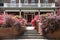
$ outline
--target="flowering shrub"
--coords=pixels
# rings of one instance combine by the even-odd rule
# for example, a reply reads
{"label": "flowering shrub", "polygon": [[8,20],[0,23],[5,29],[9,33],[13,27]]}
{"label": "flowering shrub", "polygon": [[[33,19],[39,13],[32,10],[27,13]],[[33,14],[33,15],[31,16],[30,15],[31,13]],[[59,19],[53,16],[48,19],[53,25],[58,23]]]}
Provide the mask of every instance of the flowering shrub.
{"label": "flowering shrub", "polygon": [[20,22],[17,18],[12,18],[15,16],[11,15],[0,15],[0,26],[5,27],[13,27],[11,26],[16,27],[14,26],[18,27],[21,27],[21,23]]}
{"label": "flowering shrub", "polygon": [[[43,32],[45,32],[45,34],[50,33],[48,32],[53,33],[56,31],[60,29],[60,20],[57,15],[56,17],[54,16],[49,16],[51,17],[47,17],[46,20],[45,18],[46,22],[43,22],[42,28],[43,26]],[[47,29],[47,30],[46,31],[46,29]]]}
{"label": "flowering shrub", "polygon": [[[22,25],[20,21],[19,22],[19,18],[18,20],[14,15],[12,15],[8,14],[10,15],[6,14],[4,15],[0,15],[1,20],[0,18],[1,22],[0,20],[0,38],[3,38],[1,39],[6,38],[13,38],[19,35],[21,35],[22,31],[23,33],[25,29],[25,27],[22,27]],[[2,23],[2,21],[3,21],[3,22]]]}
{"label": "flowering shrub", "polygon": [[27,20],[19,16],[16,16],[15,19],[21,23],[22,24],[24,25],[22,26],[26,26],[27,22]]}
{"label": "flowering shrub", "polygon": [[2,15],[0,15],[0,24],[1,26],[4,22],[4,16]]}

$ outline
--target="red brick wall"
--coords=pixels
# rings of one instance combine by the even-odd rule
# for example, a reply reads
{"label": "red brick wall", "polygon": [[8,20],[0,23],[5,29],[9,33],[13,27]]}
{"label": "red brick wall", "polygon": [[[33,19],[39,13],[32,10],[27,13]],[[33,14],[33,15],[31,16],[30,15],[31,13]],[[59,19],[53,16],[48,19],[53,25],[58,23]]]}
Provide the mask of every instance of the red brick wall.
{"label": "red brick wall", "polygon": [[16,0],[16,3],[19,3],[19,0]]}
{"label": "red brick wall", "polygon": [[38,3],[38,0],[35,0],[35,3]]}
{"label": "red brick wall", "polygon": [[24,3],[24,0],[21,0],[21,3]]}
{"label": "red brick wall", "polygon": [[10,0],[4,0],[5,3],[10,3]]}
{"label": "red brick wall", "polygon": [[[4,0],[5,3],[10,3],[10,0]],[[16,0],[16,3],[19,3],[19,0]]]}
{"label": "red brick wall", "polygon": [[[7,3],[10,3],[10,0],[4,0],[6,4]],[[48,0],[49,4],[50,3],[54,2],[54,0]],[[41,3],[44,3],[44,0],[40,0]],[[21,0],[21,3],[24,3],[24,0]],[[28,0],[28,3],[31,3],[31,0]],[[38,3],[38,0],[35,0],[35,3]],[[18,1],[20,0],[16,0],[16,3],[20,2]],[[59,1],[60,1],[60,0],[57,0]]]}
{"label": "red brick wall", "polygon": [[53,0],[48,0],[49,3],[53,3],[55,1]]}

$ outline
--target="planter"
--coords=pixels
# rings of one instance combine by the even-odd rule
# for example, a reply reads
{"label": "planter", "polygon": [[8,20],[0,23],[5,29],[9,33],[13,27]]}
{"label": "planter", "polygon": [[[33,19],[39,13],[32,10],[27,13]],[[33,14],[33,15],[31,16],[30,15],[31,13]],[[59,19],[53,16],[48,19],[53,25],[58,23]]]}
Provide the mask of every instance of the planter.
{"label": "planter", "polygon": [[19,35],[22,35],[20,34],[24,31],[24,27],[21,27],[20,30],[16,27],[12,27],[2,28],[1,26],[0,31],[0,38],[10,38],[15,37]]}
{"label": "planter", "polygon": [[[36,21],[36,24],[37,30],[40,35],[43,35],[49,38],[60,38],[60,18],[59,20],[60,17],[57,17],[52,16],[48,17],[42,21],[42,26],[40,22],[38,24]],[[44,20],[45,20],[45,21],[44,22]]]}
{"label": "planter", "polygon": [[48,33],[46,36],[46,37],[51,38],[57,38],[58,39],[59,38],[60,40],[60,29],[52,33]]}

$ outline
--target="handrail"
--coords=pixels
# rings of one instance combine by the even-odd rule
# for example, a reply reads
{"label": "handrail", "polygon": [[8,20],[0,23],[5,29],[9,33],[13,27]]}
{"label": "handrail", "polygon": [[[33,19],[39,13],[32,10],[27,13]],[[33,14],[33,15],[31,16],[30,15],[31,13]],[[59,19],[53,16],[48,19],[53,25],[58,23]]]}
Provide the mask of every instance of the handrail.
{"label": "handrail", "polygon": [[[55,3],[39,3],[41,4],[37,3],[15,3],[17,4],[11,3],[4,3],[4,7],[44,7],[44,8],[47,7],[55,7]],[[39,5],[40,5],[41,6],[39,6]]]}

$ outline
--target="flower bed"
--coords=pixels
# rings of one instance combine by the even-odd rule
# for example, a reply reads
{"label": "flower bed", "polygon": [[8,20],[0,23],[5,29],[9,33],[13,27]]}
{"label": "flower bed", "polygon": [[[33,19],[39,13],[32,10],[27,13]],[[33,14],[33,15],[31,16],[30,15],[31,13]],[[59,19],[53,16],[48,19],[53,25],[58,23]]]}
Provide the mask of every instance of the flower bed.
{"label": "flower bed", "polygon": [[49,17],[44,18],[46,17],[40,17],[40,22],[38,22],[36,28],[37,26],[38,33],[40,33],[40,35],[43,35],[49,38],[60,38],[60,16],[47,16]]}
{"label": "flower bed", "polygon": [[54,17],[49,17],[48,20],[48,26],[47,24],[48,31],[47,29],[48,32],[46,34],[47,37],[52,38],[60,38],[60,16],[58,17],[57,15],[56,17],[52,16]]}
{"label": "flower bed", "polygon": [[25,29],[26,28],[22,26],[23,24],[19,21],[20,20],[15,17],[15,19],[13,15],[9,15],[7,14],[5,15],[0,15],[0,19],[1,17],[0,22],[0,38],[10,38],[15,37],[19,35],[21,35],[21,34]]}

